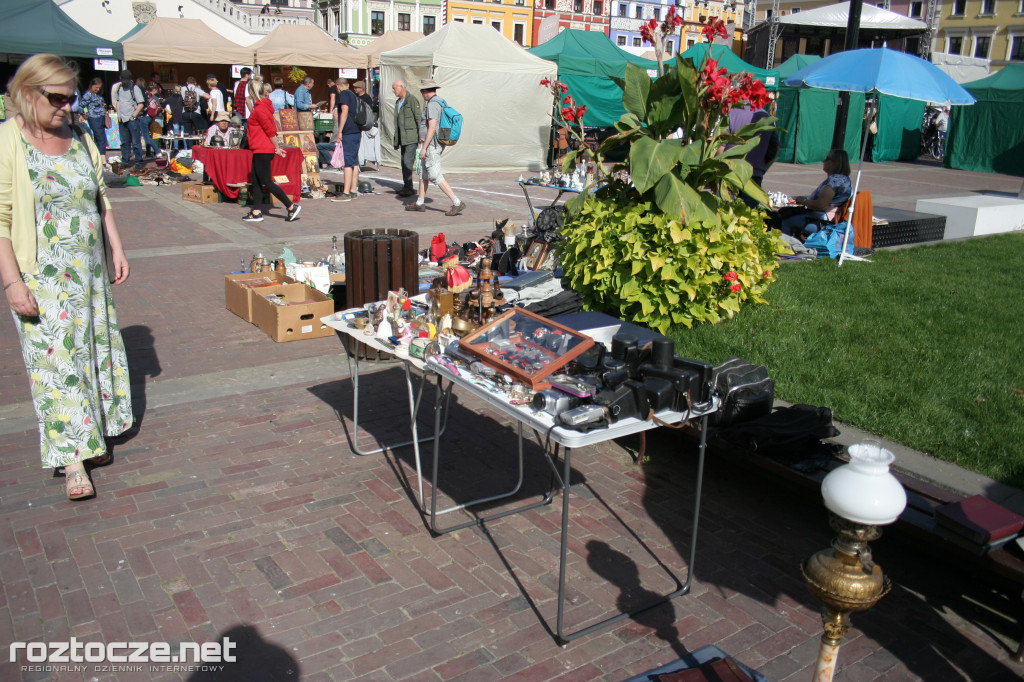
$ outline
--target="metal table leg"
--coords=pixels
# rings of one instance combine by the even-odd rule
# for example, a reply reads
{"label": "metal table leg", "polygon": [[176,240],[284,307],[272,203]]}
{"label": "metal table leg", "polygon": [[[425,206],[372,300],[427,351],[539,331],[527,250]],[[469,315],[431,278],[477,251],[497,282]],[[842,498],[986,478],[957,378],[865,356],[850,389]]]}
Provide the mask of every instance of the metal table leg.
{"label": "metal table leg", "polygon": [[[520,490],[524,478],[523,425],[519,422],[517,435],[518,451],[518,475],[516,484],[510,491],[454,505],[442,510],[437,509],[438,474],[440,455],[440,437],[434,439],[434,454],[432,466],[431,493],[431,501],[429,519],[430,530],[439,535],[469,527],[548,504],[552,501],[556,488],[555,479],[564,489],[564,483],[558,473],[554,463],[545,450],[545,457],[554,472],[547,492],[540,500],[482,517],[478,517],[462,523],[441,528],[437,527],[437,516],[444,514],[512,496]],[[439,427],[441,400],[446,400],[454,385],[450,382],[447,389],[440,390],[440,384],[435,403],[435,433]]]}
{"label": "metal table leg", "polygon": [[[701,499],[708,415],[701,417],[701,431],[695,492],[694,512],[686,582],[672,592],[626,612],[610,617],[571,633],[565,633],[564,618],[566,562],[568,539],[569,509],[569,498],[570,490],[568,484],[571,471],[571,451],[567,447],[564,458],[563,492],[558,597],[556,632],[558,640],[562,643],[567,643],[607,626],[669,601],[690,591],[694,572],[697,536]],[[678,579],[672,576],[679,585]]]}
{"label": "metal table leg", "polygon": [[[351,434],[347,434],[351,451],[358,455],[366,456],[409,445],[413,446],[418,483],[420,508],[425,511],[423,481],[419,443],[435,440],[443,434],[447,424],[447,409],[443,409],[445,417],[442,424],[439,419],[435,419],[435,435],[418,438],[417,418],[424,388],[428,380],[427,374],[422,375],[418,390],[414,393],[412,376],[409,363],[403,362],[408,394],[412,439],[394,444],[385,444],[378,448],[370,450],[360,449],[358,445],[359,421],[359,355],[355,352],[351,353],[355,359],[354,366],[348,350],[347,336],[341,335],[346,351],[345,355],[353,387],[353,428]],[[446,398],[444,406],[448,405]]]}

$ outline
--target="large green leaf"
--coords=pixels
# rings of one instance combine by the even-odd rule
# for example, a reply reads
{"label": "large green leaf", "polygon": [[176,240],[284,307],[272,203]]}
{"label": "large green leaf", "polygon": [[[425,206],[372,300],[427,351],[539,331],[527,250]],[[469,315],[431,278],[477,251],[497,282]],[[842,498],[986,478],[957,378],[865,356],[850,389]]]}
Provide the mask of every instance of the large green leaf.
{"label": "large green leaf", "polygon": [[726,159],[726,163],[729,167],[734,178],[733,183],[737,189],[741,189],[751,180],[753,173],[753,168],[749,163],[741,159]]}
{"label": "large green leaf", "polygon": [[680,148],[678,141],[672,140],[665,140],[658,142],[649,137],[644,136],[636,140],[631,147],[629,155],[632,181],[639,192],[643,193],[658,183],[661,178],[672,170],[679,158]]}
{"label": "large green leaf", "polygon": [[683,211],[683,202],[686,190],[691,188],[674,174],[665,174],[658,181],[654,189],[656,204],[663,213],[670,216],[680,216]]}
{"label": "large green leaf", "polygon": [[645,70],[632,63],[627,63],[624,80],[623,105],[626,111],[632,113],[642,120],[647,119],[648,97],[651,87],[651,80]]}

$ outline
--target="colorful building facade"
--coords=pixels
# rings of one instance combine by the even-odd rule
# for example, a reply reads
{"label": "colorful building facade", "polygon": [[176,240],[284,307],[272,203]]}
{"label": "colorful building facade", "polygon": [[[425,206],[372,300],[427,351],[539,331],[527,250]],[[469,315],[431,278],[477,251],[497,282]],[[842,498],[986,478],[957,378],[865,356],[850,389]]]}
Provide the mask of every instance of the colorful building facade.
{"label": "colorful building facade", "polygon": [[670,8],[675,7],[676,13],[684,19],[675,36],[668,37],[665,42],[666,51],[670,56],[683,51],[700,41],[700,31],[708,17],[719,18],[728,25],[738,25],[742,20],[745,3],[685,0],[678,5],[672,0],[610,0],[610,25],[609,36],[613,43],[624,48],[654,48],[643,42],[640,31],[641,26],[653,19],[660,21],[664,19]]}
{"label": "colorful building facade", "polygon": [[561,30],[567,28],[581,30],[598,31],[608,35],[609,22],[610,0],[533,0],[533,44],[537,45],[552,37]]}
{"label": "colorful building facade", "polygon": [[535,44],[533,40],[533,7],[525,0],[447,0],[447,21],[490,26],[509,39],[524,47],[531,47]]}

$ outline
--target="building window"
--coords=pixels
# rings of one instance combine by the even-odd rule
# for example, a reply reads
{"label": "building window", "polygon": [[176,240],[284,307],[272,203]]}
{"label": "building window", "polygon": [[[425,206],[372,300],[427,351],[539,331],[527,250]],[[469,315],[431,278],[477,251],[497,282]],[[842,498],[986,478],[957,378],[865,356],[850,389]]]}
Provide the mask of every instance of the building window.
{"label": "building window", "polygon": [[791,14],[797,14],[801,12],[801,8],[797,7],[793,7],[791,10]]}
{"label": "building window", "polygon": [[474,19],[472,22],[473,25],[481,25],[483,24],[483,20],[478,19]]}
{"label": "building window", "polygon": [[995,14],[995,0],[982,0],[982,4],[981,15],[988,15],[990,16]]}
{"label": "building window", "polygon": [[376,35],[382,35],[384,32],[384,12],[380,11],[373,11],[371,14],[371,34]]}
{"label": "building window", "polygon": [[923,2],[921,1],[914,1],[910,3],[909,18],[921,18],[922,14]]}
{"label": "building window", "polygon": [[695,39],[688,39],[687,42],[687,47],[688,49],[693,47],[695,43]]}
{"label": "building window", "polygon": [[966,7],[966,0],[954,0],[951,14],[954,16],[964,16]]}
{"label": "building window", "polygon": [[545,0],[545,9],[552,10],[554,10],[556,6],[555,4],[555,0]]}
{"label": "building window", "polygon": [[398,19],[398,31],[411,31],[411,15],[407,13],[400,13],[397,15]]}
{"label": "building window", "polygon": [[665,42],[665,50],[668,55],[673,54],[674,48],[674,43],[671,39]]}
{"label": "building window", "polygon": [[525,28],[523,24],[515,23],[513,30],[513,40],[519,44],[524,46],[524,40]]}
{"label": "building window", "polygon": [[635,18],[638,19],[642,19],[643,17],[643,8],[640,4],[635,7]]}
{"label": "building window", "polygon": [[433,16],[423,16],[423,31],[424,35],[429,35],[433,33],[436,29],[436,18]]}
{"label": "building window", "polygon": [[961,36],[950,36],[948,39],[948,44],[947,53],[961,55],[963,39]]}
{"label": "building window", "polygon": [[583,0],[574,0],[573,5],[573,10],[575,13],[579,13],[583,12]]}
{"label": "building window", "polygon": [[603,15],[603,5],[602,0],[594,0],[593,5],[593,14],[598,15]]}
{"label": "building window", "polygon": [[660,21],[660,8],[653,8],[653,18],[656,20]]}
{"label": "building window", "polygon": [[977,36],[975,39],[974,57],[981,58],[988,58],[991,45],[991,37],[987,36]]}
{"label": "building window", "polygon": [[625,35],[620,35],[618,36],[617,37],[617,45],[620,46],[626,46],[627,40]]}
{"label": "building window", "polygon": [[633,37],[632,42],[632,46],[635,47],[641,47],[641,38],[639,37]]}
{"label": "building window", "polygon": [[1009,59],[1015,61],[1020,61],[1024,60],[1024,37],[1020,36],[1013,36],[1012,41]]}
{"label": "building window", "polygon": [[500,21],[492,21],[491,24],[492,28],[493,28],[500,33],[502,32],[502,25]]}
{"label": "building window", "polygon": [[456,17],[452,20],[456,23],[464,23],[464,18],[460,17]]}
{"label": "building window", "polygon": [[619,4],[618,16],[622,17],[626,17],[628,12],[628,6],[625,4]]}
{"label": "building window", "polygon": [[773,10],[771,9],[766,9],[765,12],[765,21],[771,20],[771,19],[773,15]]}

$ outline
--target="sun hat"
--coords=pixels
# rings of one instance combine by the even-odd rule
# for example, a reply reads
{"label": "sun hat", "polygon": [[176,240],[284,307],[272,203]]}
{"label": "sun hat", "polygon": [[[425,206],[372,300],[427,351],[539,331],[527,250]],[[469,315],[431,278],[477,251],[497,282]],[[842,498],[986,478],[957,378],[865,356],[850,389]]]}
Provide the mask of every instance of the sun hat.
{"label": "sun hat", "polygon": [[365,82],[360,80],[353,83],[351,87],[356,88],[364,89],[365,91]]}
{"label": "sun hat", "polygon": [[422,79],[420,85],[420,91],[429,90],[435,90],[442,86],[440,86],[432,79]]}
{"label": "sun hat", "polygon": [[216,113],[215,117],[214,122],[226,121],[230,122],[231,116],[229,112],[223,110]]}

